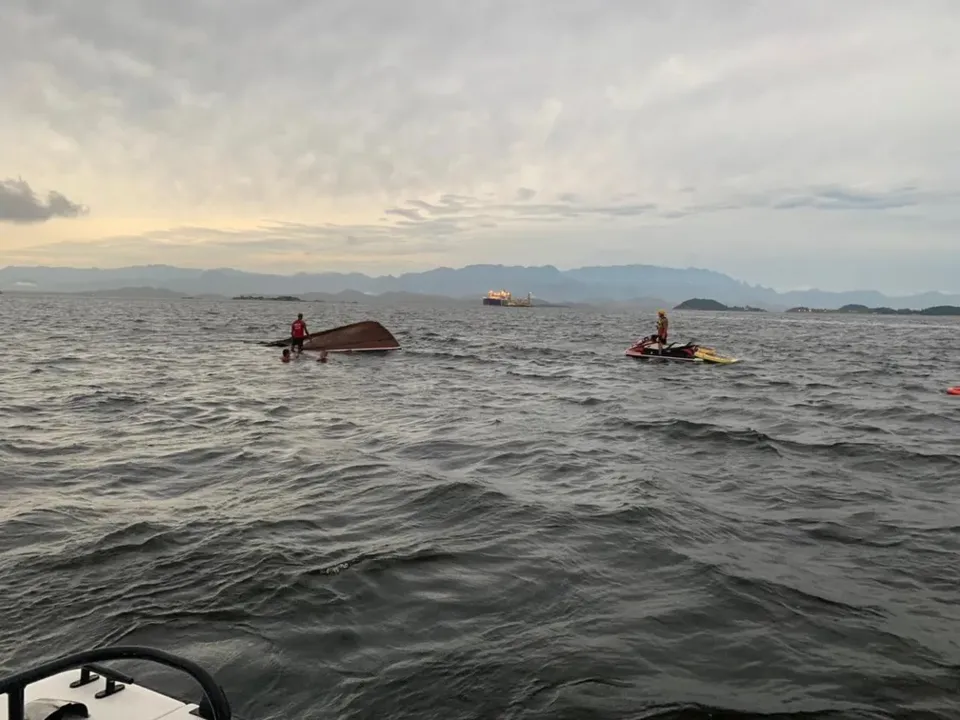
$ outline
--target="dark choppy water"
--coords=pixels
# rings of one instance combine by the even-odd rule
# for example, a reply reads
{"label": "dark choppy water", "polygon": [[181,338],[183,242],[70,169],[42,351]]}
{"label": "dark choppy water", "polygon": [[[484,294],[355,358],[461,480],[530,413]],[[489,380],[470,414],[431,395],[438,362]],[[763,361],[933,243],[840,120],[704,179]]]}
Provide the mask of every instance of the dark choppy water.
{"label": "dark choppy water", "polygon": [[[216,670],[238,713],[247,718],[753,718],[956,718],[960,713],[960,399],[944,395],[945,386],[960,383],[960,322],[674,313],[672,329],[746,359],[734,368],[646,366],[622,357],[623,348],[653,320],[549,310],[304,307],[312,330],[374,316],[396,332],[406,350],[389,357],[335,357],[330,364],[281,365],[276,351],[243,343],[282,336],[298,307],[281,303],[127,301],[7,296],[0,298],[3,368],[0,378],[0,657],[8,668],[108,641],[147,643],[186,654]],[[194,690],[161,671],[145,676],[168,691]]]}

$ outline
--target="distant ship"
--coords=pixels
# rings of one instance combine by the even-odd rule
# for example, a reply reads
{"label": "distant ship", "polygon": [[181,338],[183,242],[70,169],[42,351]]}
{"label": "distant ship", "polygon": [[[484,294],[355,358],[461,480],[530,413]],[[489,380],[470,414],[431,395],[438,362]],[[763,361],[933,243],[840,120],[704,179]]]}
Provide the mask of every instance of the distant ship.
{"label": "distant ship", "polygon": [[530,307],[532,304],[532,297],[529,292],[526,298],[522,299],[514,299],[509,291],[503,290],[497,291],[491,290],[482,300],[484,305],[497,306],[520,307]]}

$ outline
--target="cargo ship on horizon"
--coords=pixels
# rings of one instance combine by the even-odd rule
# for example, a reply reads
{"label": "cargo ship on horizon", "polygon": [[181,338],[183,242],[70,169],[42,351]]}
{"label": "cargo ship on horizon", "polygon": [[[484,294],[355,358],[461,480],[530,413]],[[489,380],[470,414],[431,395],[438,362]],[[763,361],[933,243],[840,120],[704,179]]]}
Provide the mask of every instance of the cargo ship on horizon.
{"label": "cargo ship on horizon", "polygon": [[532,306],[532,297],[529,292],[526,298],[518,299],[514,299],[512,295],[509,291],[503,290],[497,291],[491,290],[482,300],[484,305],[493,306],[516,307],[528,307]]}

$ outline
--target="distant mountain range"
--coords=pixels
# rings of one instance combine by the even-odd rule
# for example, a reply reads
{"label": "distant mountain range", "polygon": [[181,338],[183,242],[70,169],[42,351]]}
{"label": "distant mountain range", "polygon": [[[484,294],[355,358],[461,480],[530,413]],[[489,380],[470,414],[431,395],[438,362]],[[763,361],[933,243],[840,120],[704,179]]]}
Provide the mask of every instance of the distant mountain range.
{"label": "distant mountain range", "polygon": [[124,289],[124,294],[131,295],[138,289],[149,295],[153,289],[194,296],[287,295],[322,297],[350,295],[354,298],[384,294],[427,295],[476,301],[489,290],[505,288],[519,296],[531,292],[535,298],[552,303],[604,305],[626,303],[646,307],[656,304],[673,305],[693,297],[710,298],[728,305],[745,305],[778,311],[797,306],[834,308],[850,304],[918,309],[941,305],[960,305],[960,295],[931,292],[902,297],[891,297],[870,289],[833,292],[814,290],[783,292],[742,282],[720,272],[691,268],[683,269],[644,265],[596,266],[563,271],[551,266],[473,265],[461,268],[438,268],[427,271],[373,277],[359,273],[300,273],[288,276],[247,272],[227,268],[211,270],[181,268],[163,265],[150,265],[115,269],[11,266],[0,269],[0,290],[85,293]]}

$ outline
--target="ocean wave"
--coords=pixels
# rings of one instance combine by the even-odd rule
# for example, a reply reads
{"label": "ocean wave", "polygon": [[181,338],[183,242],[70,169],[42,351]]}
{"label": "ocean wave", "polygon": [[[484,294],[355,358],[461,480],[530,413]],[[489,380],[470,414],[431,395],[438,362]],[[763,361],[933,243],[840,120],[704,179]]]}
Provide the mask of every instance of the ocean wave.
{"label": "ocean wave", "polygon": [[[953,685],[960,660],[960,577],[954,563],[960,544],[956,405],[941,390],[956,381],[935,357],[916,352],[878,320],[836,319],[848,331],[842,364],[792,340],[808,326],[780,318],[684,317],[676,330],[750,361],[726,368],[643,365],[622,357],[636,330],[634,316],[324,305],[311,306],[311,328],[374,316],[395,332],[405,349],[389,358],[337,356],[328,364],[280,365],[274,351],[245,341],[284,334],[289,307],[211,302],[125,302],[61,297],[6,300],[0,308],[15,347],[34,342],[15,320],[45,308],[77,332],[9,366],[0,383],[0,568],[6,581],[0,640],[7,667],[106,642],[148,642],[211,663],[241,716],[477,718],[953,718],[960,712]],[[957,347],[953,324],[926,328],[938,347]],[[166,338],[143,353],[129,346],[131,327],[141,336]],[[194,692],[147,672],[162,688]]]}

